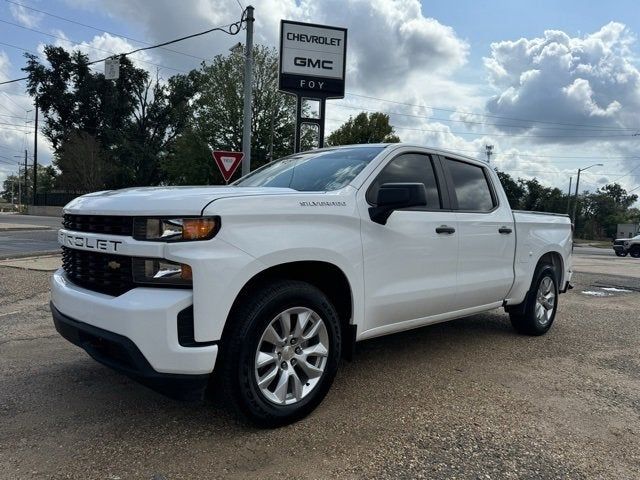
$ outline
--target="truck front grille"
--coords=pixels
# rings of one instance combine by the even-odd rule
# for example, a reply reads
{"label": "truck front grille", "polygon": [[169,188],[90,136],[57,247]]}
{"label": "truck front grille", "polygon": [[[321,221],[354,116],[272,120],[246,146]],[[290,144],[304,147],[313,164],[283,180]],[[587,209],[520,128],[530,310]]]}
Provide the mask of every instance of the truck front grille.
{"label": "truck front grille", "polygon": [[71,282],[81,287],[97,292],[115,296],[120,295],[134,288],[132,273],[132,257],[102,253],[98,253],[68,248],[62,246],[62,261],[64,271]]}
{"label": "truck front grille", "polygon": [[133,232],[133,221],[134,217],[128,216],[112,216],[90,215],[79,215],[65,214],[62,222],[64,229],[80,232],[95,233],[99,233],[115,235],[132,236]]}

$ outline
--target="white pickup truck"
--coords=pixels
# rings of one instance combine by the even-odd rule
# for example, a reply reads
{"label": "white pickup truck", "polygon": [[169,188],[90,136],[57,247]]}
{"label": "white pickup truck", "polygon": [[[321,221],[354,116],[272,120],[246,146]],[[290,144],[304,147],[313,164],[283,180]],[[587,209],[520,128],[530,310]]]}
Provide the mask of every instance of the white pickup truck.
{"label": "white pickup truck", "polygon": [[553,324],[559,294],[567,290],[571,276],[572,228],[568,216],[512,211],[495,172],[482,162],[440,150],[405,144],[370,144],[309,151],[274,161],[227,187],[153,187],[100,192],[83,196],[66,205],[59,239],[63,252],[63,266],[51,278],[51,305],[55,326],[61,335],[87,351],[94,359],[176,398],[200,399],[211,382],[237,411],[259,425],[274,426],[298,420],[317,406],[329,390],[341,357],[349,356],[358,341],[504,307],[517,331],[529,335],[543,335]]}

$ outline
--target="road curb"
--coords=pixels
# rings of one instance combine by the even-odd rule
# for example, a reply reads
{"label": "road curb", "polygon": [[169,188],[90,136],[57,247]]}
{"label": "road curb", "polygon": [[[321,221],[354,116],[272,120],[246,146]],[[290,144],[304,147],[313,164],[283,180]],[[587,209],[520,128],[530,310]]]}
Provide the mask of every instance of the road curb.
{"label": "road curb", "polygon": [[0,256],[0,260],[9,260],[26,258],[33,257],[39,257],[55,255],[62,253],[60,249],[50,250],[18,253],[5,256]]}

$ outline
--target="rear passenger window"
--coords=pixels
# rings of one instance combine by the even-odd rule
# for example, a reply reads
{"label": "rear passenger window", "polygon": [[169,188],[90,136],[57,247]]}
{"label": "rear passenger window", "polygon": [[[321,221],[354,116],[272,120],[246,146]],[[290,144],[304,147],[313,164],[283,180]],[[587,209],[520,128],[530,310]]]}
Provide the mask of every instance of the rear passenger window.
{"label": "rear passenger window", "polygon": [[375,205],[378,191],[381,185],[387,183],[421,183],[425,185],[427,196],[427,209],[441,209],[441,204],[440,197],[431,157],[423,154],[415,154],[403,154],[397,157],[387,164],[370,187],[365,197],[369,203]]}
{"label": "rear passenger window", "polygon": [[454,186],[459,210],[477,211],[486,212],[491,211],[496,205],[485,173],[484,168],[464,162],[448,159],[447,162]]}

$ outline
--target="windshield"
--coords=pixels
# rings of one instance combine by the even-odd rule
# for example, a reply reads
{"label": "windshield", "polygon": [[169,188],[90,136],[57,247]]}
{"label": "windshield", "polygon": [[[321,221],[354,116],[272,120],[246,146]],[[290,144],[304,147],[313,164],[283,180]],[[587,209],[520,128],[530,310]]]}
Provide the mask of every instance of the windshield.
{"label": "windshield", "polygon": [[365,166],[383,150],[384,146],[366,147],[341,148],[333,150],[321,151],[312,151],[296,154],[277,160],[262,167],[234,183],[234,185],[242,187],[254,187],[258,186],[273,187],[286,187],[301,191],[329,191],[339,189],[349,184],[362,170]]}

